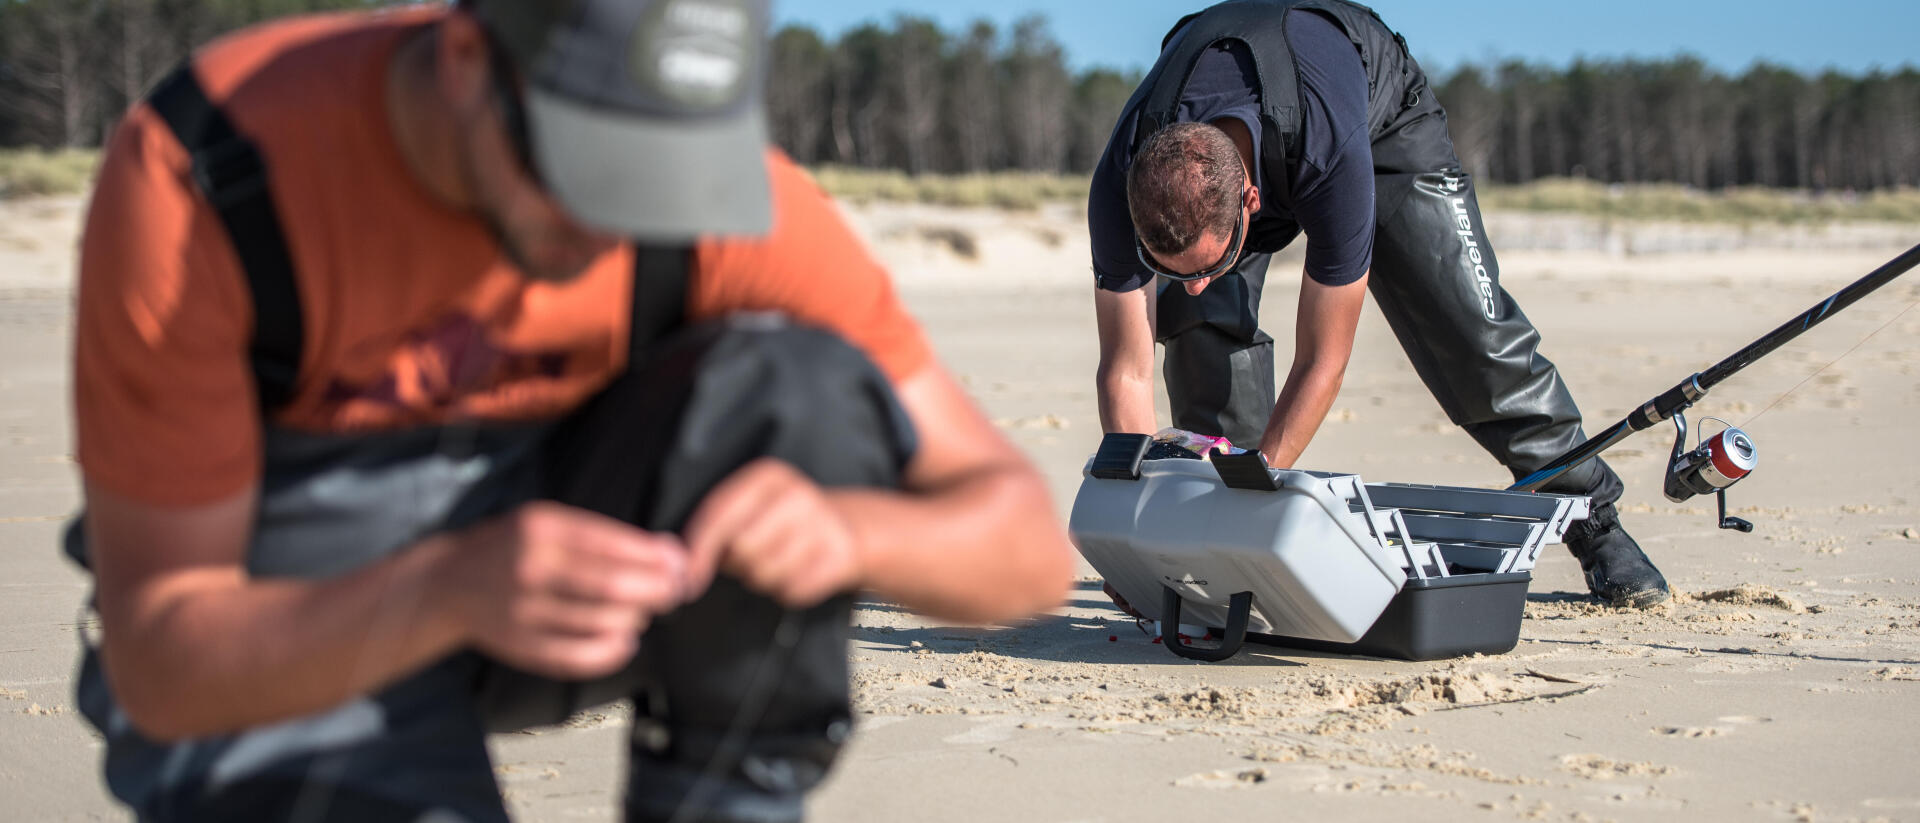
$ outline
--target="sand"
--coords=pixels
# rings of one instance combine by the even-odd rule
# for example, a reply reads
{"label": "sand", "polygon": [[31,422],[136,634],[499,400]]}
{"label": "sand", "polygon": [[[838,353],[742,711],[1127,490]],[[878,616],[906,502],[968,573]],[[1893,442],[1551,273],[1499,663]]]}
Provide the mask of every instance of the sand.
{"label": "sand", "polygon": [[[1891,285],[1717,388],[1697,409],[1744,426],[1760,444],[1760,470],[1732,491],[1734,511],[1757,524],[1752,535],[1715,529],[1710,499],[1670,504],[1657,491],[1669,434],[1643,432],[1608,453],[1629,484],[1622,516],[1675,586],[1673,603],[1645,612],[1611,610],[1586,599],[1576,563],[1551,547],[1536,568],[1517,649],[1508,654],[1418,664],[1253,647],[1223,664],[1177,660],[1106,603],[1088,566],[1061,609],[1008,626],[968,627],[928,620],[876,599],[859,610],[852,648],[860,732],[811,810],[816,821],[1117,821],[1183,819],[1504,820],[1920,820],[1920,458],[1912,421],[1920,391],[1920,278]],[[1545,333],[1545,353],[1562,366],[1594,429],[1781,323],[1920,239],[1920,226],[1850,226],[1821,230],[1626,224],[1532,215],[1490,216],[1507,287]],[[70,685],[84,578],[56,554],[60,523],[78,504],[67,409],[72,250],[79,204],[71,199],[0,203],[0,722],[0,820],[122,819],[97,778],[98,743],[72,709]],[[1091,378],[1096,357],[1082,217],[1069,206],[1025,214],[869,205],[848,212],[891,268],[944,360],[1045,475],[1063,518],[1098,433]],[[1504,473],[1440,413],[1375,312],[1367,312],[1342,395],[1301,465],[1396,481],[1501,486]],[[510,805],[523,820],[616,820],[626,711],[611,705],[554,726],[492,741]],[[1282,257],[1268,297],[1267,326],[1286,344],[1295,258]]]}

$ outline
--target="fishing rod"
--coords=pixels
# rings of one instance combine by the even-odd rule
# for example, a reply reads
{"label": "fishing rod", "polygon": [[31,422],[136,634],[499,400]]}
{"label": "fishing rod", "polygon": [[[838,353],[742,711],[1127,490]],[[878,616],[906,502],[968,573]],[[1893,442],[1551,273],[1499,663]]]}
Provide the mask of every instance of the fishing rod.
{"label": "fishing rod", "polygon": [[1663,485],[1667,498],[1679,503],[1699,494],[1714,493],[1718,499],[1720,528],[1752,532],[1752,523],[1726,514],[1726,489],[1750,473],[1756,464],[1757,453],[1751,436],[1730,425],[1690,451],[1685,446],[1687,427],[1684,411],[1707,394],[1710,389],[1868,294],[1920,264],[1919,244],[1706,370],[1693,375],[1646,402],[1618,422],[1508,487],[1514,491],[1536,491],[1561,475],[1581,465],[1632,434],[1672,418],[1678,430]]}

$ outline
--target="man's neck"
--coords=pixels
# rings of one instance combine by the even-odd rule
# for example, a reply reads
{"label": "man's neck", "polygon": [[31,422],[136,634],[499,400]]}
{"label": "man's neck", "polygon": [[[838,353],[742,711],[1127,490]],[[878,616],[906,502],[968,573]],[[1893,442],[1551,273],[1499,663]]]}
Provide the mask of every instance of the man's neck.
{"label": "man's neck", "polygon": [[457,158],[462,149],[453,114],[436,86],[437,27],[427,26],[413,33],[394,51],[387,71],[386,98],[387,117],[396,145],[407,169],[431,197],[456,210],[470,209],[473,197]]}
{"label": "man's neck", "polygon": [[1209,123],[1222,130],[1231,140],[1236,148],[1245,171],[1251,180],[1255,162],[1252,137],[1245,123],[1237,117],[1225,117]]}

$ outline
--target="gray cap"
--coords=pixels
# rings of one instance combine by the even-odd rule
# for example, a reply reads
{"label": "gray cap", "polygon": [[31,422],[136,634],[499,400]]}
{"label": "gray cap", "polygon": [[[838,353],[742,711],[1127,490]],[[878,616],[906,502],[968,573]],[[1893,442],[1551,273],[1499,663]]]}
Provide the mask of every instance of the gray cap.
{"label": "gray cap", "polygon": [[763,103],[769,15],[767,0],[468,0],[463,6],[473,11],[512,58],[524,78],[527,127],[532,158],[545,185],[572,214],[589,224],[644,240],[680,242],[700,234],[764,234],[771,226],[771,202],[763,154],[769,139]]}

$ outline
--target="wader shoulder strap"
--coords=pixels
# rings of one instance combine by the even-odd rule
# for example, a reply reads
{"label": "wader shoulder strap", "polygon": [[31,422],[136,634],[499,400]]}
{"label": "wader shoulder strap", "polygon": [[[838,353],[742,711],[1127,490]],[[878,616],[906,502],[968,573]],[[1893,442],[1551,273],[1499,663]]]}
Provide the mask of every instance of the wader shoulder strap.
{"label": "wader shoulder strap", "polygon": [[193,180],[218,216],[234,248],[247,281],[252,300],[255,319],[249,354],[263,416],[289,402],[297,379],[304,341],[303,318],[294,270],[272,196],[266,169],[254,144],[236,131],[229,119],[209,101],[189,65],[182,65],[167,76],[146,99],[190,155]]}
{"label": "wader shoulder strap", "polygon": [[692,248],[688,246],[655,246],[635,244],[628,368],[632,369],[643,362],[650,347],[684,325],[689,282],[692,266]]}
{"label": "wader shoulder strap", "polygon": [[1175,122],[1185,90],[1200,59],[1207,50],[1225,41],[1236,40],[1243,44],[1256,72],[1262,124],[1262,162],[1266,167],[1266,185],[1285,195],[1291,169],[1299,156],[1299,91],[1294,59],[1285,35],[1287,12],[1295,8],[1319,8],[1315,0],[1244,0],[1219,4],[1181,19],[1162,42],[1168,43],[1184,28],[1187,32],[1181,41],[1164,50],[1142,84],[1147,90],[1142,101],[1133,149],[1137,152],[1154,132]]}

